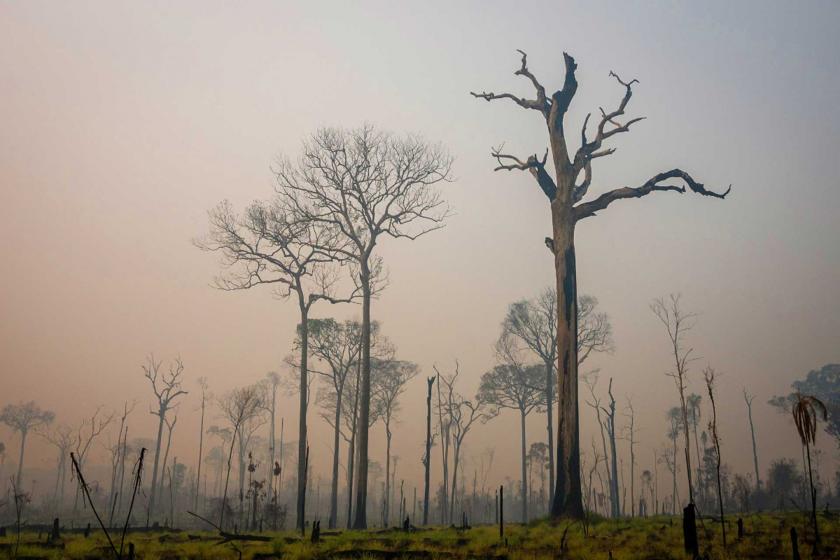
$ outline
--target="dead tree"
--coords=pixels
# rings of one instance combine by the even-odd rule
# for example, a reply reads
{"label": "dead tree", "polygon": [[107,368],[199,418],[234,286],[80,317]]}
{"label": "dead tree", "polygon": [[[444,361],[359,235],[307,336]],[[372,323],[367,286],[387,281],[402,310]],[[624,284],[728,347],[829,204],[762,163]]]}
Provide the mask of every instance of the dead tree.
{"label": "dead tree", "polygon": [[[543,157],[533,155],[525,159],[503,152],[501,148],[492,150],[491,155],[497,162],[496,170],[523,170],[531,174],[551,204],[552,235],[544,240],[553,255],[556,278],[558,318],[558,396],[559,412],[557,480],[552,516],[568,515],[579,519],[583,514],[580,479],[580,456],[577,387],[578,349],[575,344],[577,291],[574,236],[577,223],[602,211],[617,200],[640,198],[654,192],[673,192],[684,193],[687,189],[702,195],[724,198],[729,191],[719,194],[707,189],[686,172],[678,168],[656,174],[638,187],[623,187],[608,191],[593,199],[584,201],[592,183],[592,160],[613,154],[615,148],[603,148],[605,141],[628,130],[643,118],[639,117],[621,122],[632,94],[632,87],[638,80],[625,81],[613,72],[609,73],[625,91],[617,108],[609,112],[602,109],[594,137],[589,138],[587,131],[589,115],[584,121],[580,135],[581,145],[575,152],[568,146],[565,131],[565,117],[577,89],[576,64],[572,56],[564,53],[566,72],[563,88],[550,94],[528,68],[526,55],[521,51],[521,65],[514,73],[527,79],[534,88],[535,98],[521,97],[510,93],[472,92],[474,97],[488,101],[508,100],[525,109],[536,111],[542,115],[548,130],[549,148]],[[550,150],[554,178],[547,163]]]}
{"label": "dead tree", "polygon": [[[555,473],[554,432],[554,414],[557,344],[557,299],[555,287],[549,287],[534,299],[517,301],[510,305],[501,328],[511,336],[517,339],[544,363],[546,370],[545,394],[547,445],[548,443],[549,495],[553,497]],[[611,325],[608,316],[604,313],[597,311],[597,299],[591,296],[581,295],[578,299],[577,341],[578,345],[578,367],[582,364],[592,352],[610,352],[613,346]]]}
{"label": "dead tree", "polygon": [[51,444],[56,448],[58,458],[57,463],[55,488],[53,498],[53,507],[56,513],[60,512],[65,492],[65,484],[67,476],[67,460],[75,442],[73,428],[67,425],[60,425],[49,431],[40,431],[39,433]]}
{"label": "dead tree", "polygon": [[389,522],[391,494],[393,481],[391,479],[391,446],[393,433],[392,426],[396,421],[396,416],[400,409],[399,398],[405,390],[405,385],[418,374],[418,366],[411,362],[396,360],[377,360],[374,366],[382,369],[378,381],[372,390],[374,394],[373,397],[380,403],[382,411],[381,419],[384,425],[386,437],[386,463],[384,501],[384,509],[383,513],[386,527],[389,526]]}
{"label": "dead tree", "polygon": [[674,370],[666,374],[673,378],[678,392],[682,424],[682,430],[685,436],[684,449],[689,496],[689,505],[693,506],[695,502],[692,475],[690,442],[689,419],[686,392],[688,365],[692,358],[693,347],[686,348],[684,338],[686,334],[694,325],[696,314],[687,312],[681,308],[679,295],[671,294],[667,301],[663,298],[659,298],[651,304],[651,309],[666,329],[670,343],[670,347],[674,360]]}
{"label": "dead tree", "polygon": [[196,480],[194,492],[193,508],[196,512],[199,511],[198,504],[200,491],[201,471],[201,467],[203,460],[203,448],[204,428],[205,412],[207,400],[212,397],[208,393],[208,385],[206,377],[199,377],[198,382],[201,389],[200,420],[199,446],[197,466]]}
{"label": "dead tree", "polygon": [[108,523],[111,527],[117,507],[117,499],[122,495],[122,482],[120,479],[120,466],[124,460],[123,455],[125,451],[123,441],[127,434],[128,427],[127,422],[128,415],[132,412],[137,402],[133,400],[130,406],[128,402],[124,402],[124,410],[120,420],[120,427],[118,433],[116,442],[108,446],[112,461],[111,480],[108,504]]}
{"label": "dead tree", "polygon": [[714,391],[715,387],[715,378],[716,372],[712,367],[706,367],[703,372],[712,410],[712,417],[709,423],[709,427],[715,452],[716,479],[721,528],[722,530],[722,539],[724,550],[727,546],[726,529],[721,479],[721,455],[720,440],[717,427],[716,406]]}
{"label": "dead tree", "polygon": [[612,379],[611,377],[608,386],[609,406],[603,409],[606,415],[606,424],[607,432],[610,442],[610,455],[611,459],[610,464],[611,471],[610,478],[611,514],[613,518],[618,518],[621,514],[621,510],[618,483],[618,467],[616,441],[616,428],[615,424],[616,410],[616,402],[612,392]]}
{"label": "dead tree", "polygon": [[626,415],[629,423],[625,427],[626,433],[625,437],[629,443],[630,459],[630,502],[631,506],[630,511],[631,517],[636,517],[635,486],[635,467],[636,463],[635,452],[635,446],[638,442],[635,438],[636,431],[635,424],[635,410],[631,399],[627,396]]}
{"label": "dead tree", "polygon": [[520,416],[521,472],[521,492],[522,508],[521,519],[524,524],[528,521],[528,505],[526,419],[527,415],[542,405],[544,392],[544,373],[542,365],[522,365],[502,338],[497,345],[497,354],[501,364],[482,375],[478,396],[496,411],[501,408],[517,410]]}
{"label": "dead tree", "polygon": [[431,424],[431,416],[432,388],[436,380],[437,376],[427,378],[427,390],[426,405],[427,409],[426,420],[426,428],[425,453],[423,457],[424,473],[424,488],[423,511],[423,526],[428,525],[429,502],[430,492],[430,476],[431,454],[432,439]]}
{"label": "dead tree", "polygon": [[[178,418],[176,413],[171,420],[168,416],[165,421],[167,432],[167,439],[162,464],[166,470],[167,469],[168,459],[172,441],[172,437]],[[164,484],[164,477],[161,476],[158,492],[158,496],[163,496]],[[171,471],[170,476],[171,478]]]}
{"label": "dead tree", "polygon": [[20,434],[21,440],[19,457],[15,479],[16,494],[24,492],[22,482],[24,459],[24,454],[27,436],[30,431],[50,424],[54,419],[55,415],[51,411],[43,410],[32,401],[24,403],[14,404],[7,404],[0,412],[0,421]]}
{"label": "dead tree", "polygon": [[453,468],[451,480],[448,519],[453,521],[455,514],[456,493],[462,446],[467,435],[476,422],[485,423],[495,415],[497,411],[492,409],[480,394],[473,400],[464,398],[455,388],[460,372],[459,364],[456,359],[454,373],[450,375],[442,375],[435,366],[438,381],[444,386],[445,400],[442,404],[452,438]]}
{"label": "dead tree", "polygon": [[157,409],[150,409],[150,414],[158,417],[158,427],[155,448],[155,452],[147,515],[147,526],[150,518],[156,514],[155,506],[157,494],[161,444],[163,435],[163,430],[167,414],[174,405],[176,400],[179,396],[188,394],[182,388],[182,378],[184,367],[180,357],[176,358],[169,368],[169,373],[160,373],[161,361],[155,361],[154,356],[150,354],[142,368],[145,376],[149,381],[157,401]]}
{"label": "dead tree", "polygon": [[321,225],[338,234],[344,242],[338,252],[352,263],[362,298],[362,344],[359,434],[358,438],[359,462],[356,477],[356,502],[354,528],[364,529],[367,524],[368,463],[371,387],[370,331],[372,295],[383,286],[376,282],[382,271],[382,259],[373,252],[383,237],[414,239],[442,227],[449,211],[434,186],[449,179],[452,159],[441,146],[428,144],[417,136],[397,137],[365,127],[356,130],[320,129],[304,144],[302,156],[296,164],[283,160],[276,169],[278,190],[303,219]]}
{"label": "dead tree", "polygon": [[298,482],[296,512],[298,529],[303,530],[305,516],[304,475],[305,446],[307,439],[309,314],[314,304],[321,300],[333,303],[349,302],[356,296],[356,291],[345,297],[336,297],[333,292],[338,278],[337,266],[346,259],[337,250],[345,243],[335,231],[299,212],[293,195],[282,187],[274,201],[253,203],[238,217],[229,203],[225,201],[209,212],[210,232],[206,238],[194,241],[201,250],[221,252],[228,273],[217,278],[215,284],[217,288],[224,290],[246,290],[262,285],[270,285],[276,288],[275,293],[283,299],[294,298],[298,306],[300,320],[298,325],[299,385]]}
{"label": "dead tree", "polygon": [[744,387],[743,392],[743,397],[747,407],[748,419],[750,427],[752,447],[756,489],[759,490],[761,487],[761,481],[759,471],[756,441],[754,425],[752,415],[752,403],[755,395],[750,395]]}
{"label": "dead tree", "polygon": [[596,395],[595,390],[598,379],[598,369],[584,375],[584,382],[588,387],[592,400],[585,403],[595,411],[600,433],[603,455],[611,506],[610,515],[614,515],[614,508],[615,496],[613,493],[613,488],[612,471],[610,467],[610,454],[607,445],[607,436],[608,430],[607,421],[602,418],[602,414],[605,410],[601,405],[601,399]]}

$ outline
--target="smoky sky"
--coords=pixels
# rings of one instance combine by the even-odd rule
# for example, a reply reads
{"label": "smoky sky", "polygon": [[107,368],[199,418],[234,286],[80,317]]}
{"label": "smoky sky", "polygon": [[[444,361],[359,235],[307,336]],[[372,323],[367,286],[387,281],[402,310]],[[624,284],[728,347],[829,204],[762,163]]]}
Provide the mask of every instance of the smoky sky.
{"label": "smoky sky", "polygon": [[[489,148],[500,144],[523,157],[546,150],[547,134],[539,116],[510,104],[473,99],[469,90],[530,92],[528,81],[514,76],[521,48],[529,53],[530,68],[550,90],[561,87],[564,50],[577,57],[579,88],[568,118],[570,141],[576,142],[585,114],[614,106],[623,92],[608,73],[639,79],[628,114],[648,117],[612,143],[618,152],[595,163],[592,193],[640,184],[655,173],[681,166],[710,188],[734,187],[726,201],[672,192],[617,203],[577,228],[579,290],[596,297],[613,322],[616,352],[591,358],[584,369],[600,369],[600,392],[612,376],[620,411],[631,397],[638,415],[639,469],[651,467],[651,450],[665,444],[665,411],[676,403],[665,333],[648,307],[653,298],[679,292],[687,309],[700,314],[687,340],[698,359],[691,364],[690,391],[704,393],[700,371],[709,363],[721,373],[719,404],[724,460],[740,473],[752,467],[742,387],[756,394],[757,433],[762,472],[775,457],[798,457],[795,429],[765,403],[810,370],[840,360],[840,158],[840,72],[839,5],[820,1],[799,5],[778,2],[704,3],[499,2],[219,3],[6,2],[0,8],[0,368],[2,403],[33,399],[73,426],[100,404],[114,409],[136,399],[131,433],[152,438],[151,393],[139,367],[150,351],[166,362],[180,354],[191,394],[182,402],[173,444],[180,458],[195,455],[199,376],[205,376],[216,395],[285,367],[297,319],[296,307],[264,289],[229,294],[210,287],[220,261],[192,246],[192,239],[207,232],[207,210],[225,198],[238,208],[272,194],[271,164],[280,155],[296,156],[301,140],[320,126],[352,127],[367,123],[396,132],[410,131],[446,145],[455,158],[455,181],[442,189],[454,212],[446,228],[414,242],[386,241],[379,247],[391,281],[372,308],[401,357],[422,367],[403,400],[394,452],[401,457],[398,477],[420,481],[425,376],[461,361],[461,391],[474,395],[480,375],[495,364],[492,348],[508,303],[534,295],[553,282],[552,259],[542,240],[550,231],[548,204],[528,174],[494,171]],[[506,413],[467,436],[465,467],[489,446],[498,449],[491,478],[518,478],[516,414]],[[312,411],[314,468],[326,474],[331,445],[326,424]],[[53,453],[42,440],[32,439],[29,466],[51,466]],[[296,397],[281,398],[288,440],[296,433]],[[318,305],[313,316],[359,317],[359,307]],[[596,426],[592,412],[582,405],[582,447],[587,450]],[[836,447],[821,433],[825,470],[836,465]],[[529,417],[529,441],[545,438],[544,418]],[[371,436],[374,459],[382,462],[384,437],[379,425]],[[14,450],[18,438],[3,427],[0,436]]]}

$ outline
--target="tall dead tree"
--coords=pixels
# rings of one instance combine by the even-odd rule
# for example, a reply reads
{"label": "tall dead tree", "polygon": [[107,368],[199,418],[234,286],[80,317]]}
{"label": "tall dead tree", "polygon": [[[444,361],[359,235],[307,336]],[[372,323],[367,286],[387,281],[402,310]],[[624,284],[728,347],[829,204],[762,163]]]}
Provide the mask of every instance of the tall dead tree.
{"label": "tall dead tree", "polygon": [[164,425],[169,411],[175,404],[175,400],[179,397],[188,393],[182,389],[182,378],[184,367],[180,357],[176,358],[169,369],[169,373],[160,373],[161,361],[156,361],[151,353],[147,358],[147,363],[141,366],[145,376],[150,382],[154,395],[157,400],[157,408],[150,409],[150,414],[158,417],[158,427],[155,448],[155,452],[147,515],[147,525],[150,517],[156,514],[155,508],[160,464],[160,452]]}
{"label": "tall dead tree", "polygon": [[722,532],[722,539],[724,550],[727,546],[726,531],[726,524],[724,514],[724,507],[721,478],[721,467],[722,463],[721,454],[720,441],[717,424],[715,394],[714,396],[716,371],[712,368],[707,366],[703,373],[712,410],[712,417],[709,423],[709,428],[715,453],[716,482],[720,517],[720,521]]}
{"label": "tall dead tree", "polygon": [[[521,65],[513,74],[526,78],[534,88],[534,98],[521,97],[510,93],[472,92],[474,97],[488,101],[509,100],[522,108],[540,113],[546,123],[549,139],[549,148],[543,157],[533,155],[524,160],[495,148],[491,153],[498,163],[496,170],[524,170],[531,174],[549,201],[551,211],[552,235],[544,240],[553,255],[556,280],[558,319],[558,399],[559,409],[557,478],[552,516],[566,515],[581,518],[583,514],[580,478],[580,454],[578,408],[578,349],[576,344],[577,290],[574,236],[577,223],[602,211],[617,200],[640,198],[654,192],[673,192],[684,193],[687,189],[702,195],[724,198],[730,190],[721,194],[708,190],[688,173],[678,168],[656,174],[638,187],[623,187],[608,191],[593,199],[584,201],[592,183],[592,160],[613,154],[616,149],[603,147],[605,141],[628,130],[643,118],[637,117],[621,122],[632,94],[632,87],[638,80],[624,81],[615,72],[610,72],[625,92],[617,108],[609,112],[602,109],[594,136],[588,137],[589,116],[585,119],[580,133],[581,145],[575,152],[568,146],[565,131],[565,118],[578,86],[576,75],[577,64],[571,55],[564,53],[566,71],[563,88],[550,94],[528,68],[526,54],[521,51]],[[551,151],[551,168],[547,163]]]}
{"label": "tall dead tree", "polygon": [[356,477],[356,503],[353,527],[360,529],[367,527],[367,510],[371,381],[370,333],[371,319],[371,302],[382,268],[382,259],[373,252],[384,237],[412,240],[442,227],[449,213],[446,205],[435,188],[436,184],[450,180],[451,158],[441,146],[429,144],[417,136],[397,137],[365,127],[353,130],[319,129],[303,146],[303,153],[296,165],[284,159],[276,168],[278,191],[286,198],[303,220],[323,226],[341,237],[344,242],[337,251],[353,264],[356,280],[362,295],[362,350],[358,450],[359,461]]}
{"label": "tall dead tree", "polygon": [[689,507],[694,505],[694,492],[692,474],[690,440],[689,416],[686,392],[688,368],[688,364],[692,359],[693,348],[686,347],[684,338],[687,332],[693,328],[696,314],[684,311],[680,304],[680,296],[672,293],[667,300],[659,298],[651,304],[651,309],[665,327],[667,332],[674,361],[674,370],[666,374],[673,378],[678,392],[684,441],[684,453],[689,495]]}
{"label": "tall dead tree", "polygon": [[289,193],[282,188],[273,201],[252,203],[241,216],[237,216],[229,202],[225,201],[209,212],[210,234],[194,243],[203,250],[221,252],[228,273],[216,278],[215,287],[224,290],[246,290],[262,285],[270,285],[276,288],[274,293],[284,299],[295,298],[299,312],[299,319],[297,343],[299,348],[299,412],[296,523],[298,530],[303,530],[305,521],[305,451],[307,439],[308,381],[309,314],[314,304],[322,300],[332,303],[349,302],[355,297],[355,292],[345,297],[335,297],[333,293],[338,277],[337,266],[346,260],[339,251],[345,243],[335,231],[298,213]]}
{"label": "tall dead tree", "polygon": [[747,409],[751,435],[755,480],[756,490],[761,489],[761,482],[758,463],[756,440],[755,435],[755,431],[752,414],[752,403],[755,395],[750,395],[744,387],[743,392],[743,396]]}
{"label": "tall dead tree", "polygon": [[618,518],[621,514],[618,477],[618,466],[616,440],[616,427],[615,423],[616,413],[616,402],[612,392],[612,378],[610,379],[608,387],[609,405],[603,409],[606,415],[606,420],[605,422],[610,443],[610,465],[611,473],[609,478],[610,482],[611,514],[613,518]]}
{"label": "tall dead tree", "polygon": [[428,521],[430,490],[430,474],[431,458],[432,436],[431,427],[432,389],[437,377],[437,376],[427,378],[427,389],[426,406],[427,410],[426,419],[426,428],[425,451],[423,458],[424,472],[424,487],[423,510],[423,526],[427,525]]}
{"label": "tall dead tree", "polygon": [[200,425],[199,446],[196,478],[194,492],[193,507],[193,511],[198,512],[199,510],[198,505],[199,501],[201,477],[201,467],[203,460],[203,449],[204,427],[206,404],[209,396],[207,379],[204,377],[199,377],[198,382],[201,389],[200,418]]}
{"label": "tall dead tree", "polygon": [[630,513],[631,517],[635,517],[636,513],[635,490],[635,467],[636,463],[635,450],[635,446],[638,442],[635,438],[636,433],[635,420],[635,411],[632,401],[628,396],[626,408],[627,411],[625,415],[628,419],[628,423],[625,428],[626,432],[625,437],[629,443],[630,459]]}

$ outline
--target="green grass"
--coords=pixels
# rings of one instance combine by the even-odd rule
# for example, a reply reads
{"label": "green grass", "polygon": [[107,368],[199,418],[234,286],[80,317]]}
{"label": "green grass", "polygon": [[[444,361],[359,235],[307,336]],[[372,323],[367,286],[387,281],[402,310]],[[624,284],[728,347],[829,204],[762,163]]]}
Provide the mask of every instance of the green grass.
{"label": "green grass", "polygon": [[[408,534],[397,531],[344,531],[337,535],[325,536],[318,545],[291,532],[269,533],[272,542],[220,544],[212,532],[133,533],[127,539],[135,544],[138,559],[147,560],[165,559],[169,560],[236,559],[282,558],[295,560],[348,559],[375,560],[409,558],[447,559],[488,558],[527,560],[564,558],[592,560],[607,559],[662,560],[687,558],[682,551],[682,531],[680,518],[657,517],[644,519],[593,521],[586,536],[580,523],[561,522],[555,525],[542,521],[526,525],[508,525],[505,529],[506,543],[501,541],[496,526],[477,527],[466,531],[444,528],[433,528]],[[806,518],[800,513],[751,515],[744,517],[745,537],[739,542],[736,537],[735,517],[728,518],[728,550],[724,551],[720,537],[720,525],[710,520],[698,527],[702,554],[711,559],[791,559],[790,527],[795,526],[800,535],[800,552],[803,559],[840,557],[840,522],[835,514],[832,520],[821,514],[822,545],[818,555],[812,556],[811,537]],[[38,542],[38,534],[24,532],[18,556],[24,558],[91,560],[108,556],[107,542],[102,532],[95,532],[87,539],[79,534],[65,534],[64,548],[47,548]],[[11,558],[15,535],[11,533],[0,541],[0,558]],[[201,540],[189,540],[188,535],[201,535]],[[565,548],[561,543],[566,532]]]}

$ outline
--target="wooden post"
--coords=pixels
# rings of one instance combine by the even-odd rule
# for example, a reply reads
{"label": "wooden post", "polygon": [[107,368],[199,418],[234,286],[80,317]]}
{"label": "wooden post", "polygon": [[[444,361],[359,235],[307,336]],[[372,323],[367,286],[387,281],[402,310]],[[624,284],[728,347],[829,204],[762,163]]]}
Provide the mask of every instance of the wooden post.
{"label": "wooden post", "polygon": [[743,520],[742,518],[738,518],[737,523],[738,533],[737,533],[739,541],[743,538],[744,534],[743,525]]}
{"label": "wooden post", "polygon": [[503,488],[503,484],[499,489],[498,512],[499,524],[500,540],[504,541],[504,515]]}

